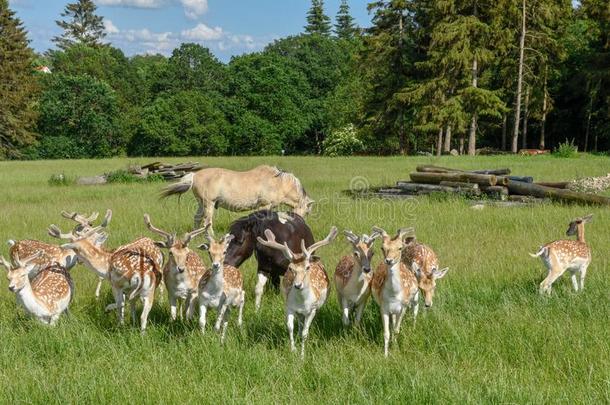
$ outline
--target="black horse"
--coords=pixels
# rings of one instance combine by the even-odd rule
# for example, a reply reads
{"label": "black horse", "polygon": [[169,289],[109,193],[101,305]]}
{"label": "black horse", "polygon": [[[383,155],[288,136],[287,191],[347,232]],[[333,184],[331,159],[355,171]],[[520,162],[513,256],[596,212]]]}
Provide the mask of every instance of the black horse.
{"label": "black horse", "polygon": [[225,263],[233,266],[238,267],[254,253],[258,263],[257,276],[257,281],[255,289],[255,307],[258,311],[266,282],[270,278],[273,285],[277,287],[288,266],[289,262],[280,251],[269,248],[258,243],[257,238],[259,236],[265,239],[264,231],[270,228],[279,243],[286,243],[291,250],[296,253],[301,253],[301,240],[304,240],[306,248],[314,243],[313,235],[310,229],[301,216],[291,212],[277,212],[269,210],[261,210],[236,220],[231,225],[229,231],[234,237],[229,246],[226,254]]}

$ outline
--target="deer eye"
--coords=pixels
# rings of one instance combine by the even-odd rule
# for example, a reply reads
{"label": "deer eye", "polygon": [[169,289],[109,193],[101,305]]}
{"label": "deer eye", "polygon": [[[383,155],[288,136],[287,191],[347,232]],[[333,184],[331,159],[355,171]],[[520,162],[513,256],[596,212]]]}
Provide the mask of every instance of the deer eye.
{"label": "deer eye", "polygon": [[354,252],[354,256],[357,258],[361,256],[360,255],[359,252]]}

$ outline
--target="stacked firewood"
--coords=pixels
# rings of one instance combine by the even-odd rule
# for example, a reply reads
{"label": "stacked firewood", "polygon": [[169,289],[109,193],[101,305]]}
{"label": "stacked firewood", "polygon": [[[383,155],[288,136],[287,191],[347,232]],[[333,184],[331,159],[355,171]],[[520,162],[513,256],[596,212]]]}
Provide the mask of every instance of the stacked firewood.
{"label": "stacked firewood", "polygon": [[162,176],[166,180],[174,180],[180,178],[189,172],[193,172],[206,167],[196,162],[191,162],[176,164],[171,164],[159,162],[154,162],[143,166],[131,165],[128,169],[129,173],[133,174],[139,177],[145,178],[153,174]]}
{"label": "stacked firewood", "polygon": [[610,206],[610,198],[597,195],[577,192],[567,189],[569,182],[548,183],[535,183],[532,176],[513,176],[509,168],[467,171],[430,165],[422,165],[417,167],[415,172],[410,173],[410,180],[398,181],[395,187],[379,189],[375,195],[381,197],[410,198],[415,195],[422,195],[441,192],[459,194],[469,197],[478,197],[484,195],[488,198],[505,201],[534,201],[547,198],[554,200],[604,205]]}

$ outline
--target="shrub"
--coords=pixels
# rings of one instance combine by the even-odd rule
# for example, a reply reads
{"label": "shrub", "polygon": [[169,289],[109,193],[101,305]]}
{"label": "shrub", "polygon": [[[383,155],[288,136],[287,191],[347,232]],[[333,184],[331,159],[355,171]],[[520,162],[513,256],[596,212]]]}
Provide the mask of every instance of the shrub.
{"label": "shrub", "polygon": [[74,179],[70,178],[63,173],[58,173],[60,174],[54,174],[49,178],[48,183],[51,186],[66,186],[74,184]]}
{"label": "shrub", "polygon": [[357,137],[357,132],[353,124],[350,124],[345,127],[331,132],[328,137],[324,140],[323,145],[324,155],[333,157],[340,156],[348,156],[360,152],[364,149],[364,143]]}
{"label": "shrub", "polygon": [[149,183],[164,182],[165,180],[162,175],[158,174],[152,174],[145,177],[140,177],[131,173],[126,170],[121,169],[106,174],[107,183],[121,183],[125,184],[134,183]]}
{"label": "shrub", "polygon": [[567,141],[567,138],[564,143],[560,143],[559,145],[553,153],[553,156],[563,158],[573,158],[578,156],[578,146],[574,144],[574,140]]}

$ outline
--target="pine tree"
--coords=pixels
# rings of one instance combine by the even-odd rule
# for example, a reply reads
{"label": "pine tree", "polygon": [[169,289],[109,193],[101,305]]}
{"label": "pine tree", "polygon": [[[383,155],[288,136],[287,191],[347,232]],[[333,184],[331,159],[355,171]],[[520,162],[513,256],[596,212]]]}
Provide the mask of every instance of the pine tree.
{"label": "pine tree", "polygon": [[331,26],[330,19],[324,12],[324,0],[312,0],[312,4],[307,14],[307,24],[305,27],[305,31],[309,34],[316,34],[324,36],[329,36],[331,31]]}
{"label": "pine tree", "polygon": [[78,0],[77,2],[68,4],[61,16],[67,18],[67,20],[61,21],[56,21],[56,24],[64,30],[63,34],[52,39],[61,49],[65,49],[76,43],[82,44],[95,47],[101,45],[103,39],[106,35],[102,17],[95,14],[97,8],[92,0]]}
{"label": "pine tree", "polygon": [[0,0],[0,154],[0,158],[13,157],[19,156],[19,149],[34,142],[35,138],[31,130],[35,123],[36,116],[34,108],[37,87],[32,65],[33,59],[33,52],[29,47],[26,33],[20,21],[9,8],[7,0]]}
{"label": "pine tree", "polygon": [[359,31],[354,22],[354,18],[350,15],[350,9],[347,0],[342,0],[339,10],[336,16],[336,19],[334,31],[338,38],[343,39],[352,39],[356,34]]}

